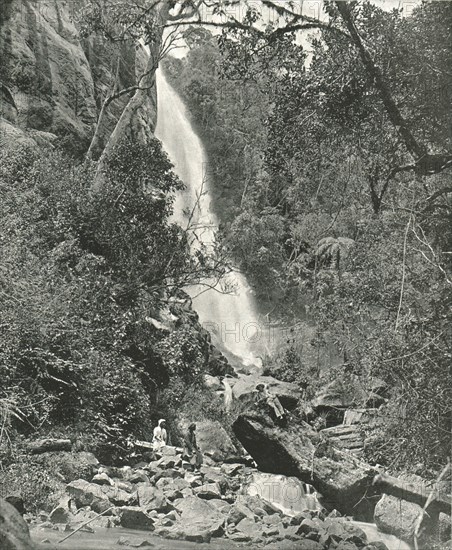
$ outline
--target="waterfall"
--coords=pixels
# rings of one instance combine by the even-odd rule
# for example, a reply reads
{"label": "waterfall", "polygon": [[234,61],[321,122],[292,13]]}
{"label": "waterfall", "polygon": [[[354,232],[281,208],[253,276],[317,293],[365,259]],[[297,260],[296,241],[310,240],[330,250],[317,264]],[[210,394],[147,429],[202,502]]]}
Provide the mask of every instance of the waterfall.
{"label": "waterfall", "polygon": [[[211,207],[211,198],[209,186],[209,169],[206,154],[202,144],[191,124],[184,104],[159,69],[156,74],[158,98],[156,137],[162,141],[164,148],[174,165],[174,170],[187,187],[184,191],[177,193],[174,205],[173,220],[186,229],[188,223],[199,241],[209,249],[213,248],[218,221]],[[242,274],[234,272],[228,275],[226,281],[222,285],[213,283],[213,289],[200,285],[186,289],[193,299],[193,307],[198,313],[200,322],[211,333],[213,342],[235,367],[247,366],[249,370],[260,366],[259,350],[265,337],[259,321],[256,305],[249,286]],[[235,289],[229,293],[221,292],[225,285]]]}

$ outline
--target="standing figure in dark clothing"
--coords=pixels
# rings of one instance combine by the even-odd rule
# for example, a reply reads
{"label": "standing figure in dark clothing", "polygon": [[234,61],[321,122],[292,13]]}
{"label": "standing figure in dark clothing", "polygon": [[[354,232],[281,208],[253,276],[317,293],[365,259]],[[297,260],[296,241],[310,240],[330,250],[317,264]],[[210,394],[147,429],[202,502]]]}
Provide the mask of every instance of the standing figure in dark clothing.
{"label": "standing figure in dark clothing", "polygon": [[203,462],[202,454],[197,444],[195,431],[196,431],[196,423],[191,423],[186,434],[184,438],[184,454],[192,465],[197,469],[199,469]]}

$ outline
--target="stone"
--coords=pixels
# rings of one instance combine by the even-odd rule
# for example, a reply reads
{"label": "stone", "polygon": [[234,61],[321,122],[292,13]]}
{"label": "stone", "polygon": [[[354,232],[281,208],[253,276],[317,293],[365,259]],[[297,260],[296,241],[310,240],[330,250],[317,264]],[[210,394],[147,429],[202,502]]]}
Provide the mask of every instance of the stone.
{"label": "stone", "polygon": [[[266,516],[263,518],[263,522],[268,525],[276,525],[280,522],[280,518],[279,515],[273,514],[275,515],[270,515]],[[301,525],[301,522],[306,518],[303,518],[300,522]]]}
{"label": "stone", "polygon": [[56,507],[52,510],[50,514],[49,519],[53,524],[63,524],[69,522],[72,516],[72,515],[68,507],[60,504],[60,505]]}
{"label": "stone", "polygon": [[258,495],[239,495],[238,500],[248,507],[254,514],[259,515],[258,510],[263,510],[265,514],[272,515],[276,514],[279,518],[280,509],[270,502],[265,500]]}
{"label": "stone", "polygon": [[291,517],[290,525],[300,525],[304,519],[312,519],[312,517],[310,513],[306,511]]}
{"label": "stone", "polygon": [[321,493],[328,508],[335,508],[342,513],[355,512],[354,507],[372,486],[372,481],[376,473],[376,469],[362,461],[352,454],[335,448],[330,442],[321,440],[317,432],[306,423],[290,424],[284,428],[275,425],[269,417],[259,413],[238,415],[233,425],[234,433],[245,448],[253,457],[260,469],[266,472],[297,478],[305,483],[312,483],[317,491]]}
{"label": "stone", "polygon": [[417,504],[402,500],[390,495],[383,495],[375,507],[374,516],[374,520],[379,530],[384,533],[388,533],[408,542],[412,540],[417,521],[423,509]]}
{"label": "stone", "polygon": [[224,500],[218,499],[213,499],[209,500],[209,503],[219,510],[224,514],[228,514],[231,508],[231,505]]}
{"label": "stone", "polygon": [[177,503],[177,510],[180,514],[180,518],[171,529],[172,533],[177,533],[178,538],[199,542],[209,542],[212,537],[221,536],[224,530],[223,528],[225,520],[224,516],[213,506],[207,501],[194,497],[189,497],[183,499]]}
{"label": "stone", "polygon": [[141,469],[137,469],[132,472],[128,477],[128,481],[134,484],[141,483],[150,483],[150,480],[148,474],[147,476],[147,472]]}
{"label": "stone", "polygon": [[161,448],[160,451],[163,456],[163,457],[168,456],[175,456],[178,454],[177,451],[176,447],[167,445]]}
{"label": "stone", "polygon": [[100,474],[96,474],[93,478],[91,483],[95,483],[99,485],[109,485],[113,487],[114,483],[105,472]]}
{"label": "stone", "polygon": [[7,496],[4,500],[10,504],[23,516],[26,512],[24,502],[22,498],[16,495],[9,495],[11,496]]}
{"label": "stone", "polygon": [[185,477],[184,478],[187,483],[189,483],[190,487],[194,488],[202,485],[202,478],[198,475],[197,475],[190,473],[185,473]]}
{"label": "stone", "polygon": [[136,506],[132,506],[128,507],[123,507],[119,508],[120,525],[125,528],[136,529],[150,531],[154,530],[154,521],[146,512],[144,509]]}
{"label": "stone", "polygon": [[237,533],[232,533],[228,535],[229,539],[235,542],[250,542],[252,539],[252,537],[242,532],[235,532]]}
{"label": "stone", "polygon": [[169,477],[174,479],[177,478],[183,478],[184,476],[184,471],[180,469],[172,468],[168,468],[166,469],[161,471],[161,472],[160,476],[155,476],[154,475],[155,479],[163,477]]}
{"label": "stone", "polygon": [[307,536],[312,534],[320,536],[323,530],[323,526],[319,520],[305,519],[300,525],[297,530],[297,534],[299,534]]}
{"label": "stone", "polygon": [[158,512],[165,512],[170,511],[171,507],[162,491],[150,485],[143,484],[138,486],[137,494],[138,498],[138,505],[147,511],[154,510]]}
{"label": "stone", "polygon": [[270,526],[268,527],[263,529],[263,532],[264,536],[268,537],[272,536],[279,535],[279,528],[275,526]]}
{"label": "stone", "polygon": [[148,474],[152,476],[154,475],[162,469],[160,465],[161,465],[161,457],[160,459],[153,461],[149,462],[147,466],[144,468],[148,473]]}
{"label": "stone", "polygon": [[357,453],[363,450],[364,446],[364,438],[359,424],[355,424],[353,425],[342,425],[334,426],[320,430],[321,434],[328,437],[333,444],[339,448]]}
{"label": "stone", "polygon": [[[342,538],[347,541],[351,542],[360,547],[367,543],[367,536],[365,532],[359,527],[351,522],[341,522],[341,526],[344,531]],[[331,528],[330,525],[338,524],[340,522],[332,522],[327,528],[327,529]],[[323,525],[325,526],[326,521]]]}
{"label": "stone", "polygon": [[335,550],[359,550],[357,546],[351,542],[347,541],[340,541],[336,547]]}
{"label": "stone", "polygon": [[243,518],[236,526],[237,531],[242,533],[251,539],[261,536],[261,526],[252,519],[248,518]]}
{"label": "stone", "polygon": [[228,477],[217,467],[202,466],[200,469],[201,474],[203,477],[203,481],[209,483],[218,483],[222,492],[225,493],[229,487]]}
{"label": "stone", "polygon": [[221,498],[221,491],[220,487],[218,483],[207,483],[193,489],[193,493],[200,498],[205,499],[216,499]]}
{"label": "stone", "polygon": [[33,550],[34,546],[30,538],[28,526],[20,513],[9,503],[0,498],[0,548],[3,550]]}
{"label": "stone", "polygon": [[363,380],[357,376],[350,376],[346,378],[337,378],[325,386],[322,387],[311,402],[312,407],[316,412],[329,411],[344,411],[351,408],[365,406],[377,407],[383,403],[384,399],[383,395],[387,388],[386,384],[380,380],[376,379],[371,379],[367,380],[365,385]]}
{"label": "stone", "polygon": [[77,507],[90,506],[97,511],[105,511],[105,506],[109,507],[111,503],[120,506],[132,505],[136,503],[136,495],[128,493],[116,487],[106,486],[102,486],[82,480],[76,480],[66,485],[66,491],[76,504]]}
{"label": "stone", "polygon": [[135,490],[134,485],[130,482],[129,482],[116,479],[115,478],[114,483],[118,489],[131,493]]}
{"label": "stone", "polygon": [[232,505],[228,513],[228,523],[232,523],[237,525],[240,521],[246,518],[254,521],[254,515],[252,511],[247,507],[243,503],[237,502]]}
{"label": "stone", "polygon": [[221,471],[226,475],[230,477],[242,474],[245,468],[244,464],[238,463],[232,463],[230,464],[226,463],[221,465]]}
{"label": "stone", "polygon": [[159,461],[160,463],[160,467],[164,469],[169,469],[180,468],[182,465],[182,460],[180,456],[179,457],[174,455],[167,455],[169,456],[164,455]]}
{"label": "stone", "polygon": [[[222,462],[227,460],[231,460],[239,454],[229,435],[218,421],[212,421],[208,420],[196,422],[196,437],[198,446],[205,457],[210,457],[216,462]],[[190,421],[181,421],[180,432],[184,433],[187,431]]]}

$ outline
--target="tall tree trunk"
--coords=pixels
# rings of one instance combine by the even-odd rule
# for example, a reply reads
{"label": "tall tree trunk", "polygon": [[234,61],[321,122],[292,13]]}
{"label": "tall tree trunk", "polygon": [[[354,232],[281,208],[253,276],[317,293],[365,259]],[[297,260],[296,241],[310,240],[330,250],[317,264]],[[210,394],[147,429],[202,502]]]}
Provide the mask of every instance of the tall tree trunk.
{"label": "tall tree trunk", "polygon": [[156,5],[156,19],[154,32],[152,38],[148,43],[149,57],[145,71],[145,75],[135,93],[127,105],[122,114],[104,149],[98,164],[97,171],[92,190],[97,193],[101,190],[105,174],[105,169],[108,164],[110,156],[116,145],[121,139],[128,139],[133,142],[147,145],[154,136],[157,116],[157,97],[155,79],[155,75],[160,59],[163,36],[164,26],[167,21],[170,7],[168,0],[163,0]]}

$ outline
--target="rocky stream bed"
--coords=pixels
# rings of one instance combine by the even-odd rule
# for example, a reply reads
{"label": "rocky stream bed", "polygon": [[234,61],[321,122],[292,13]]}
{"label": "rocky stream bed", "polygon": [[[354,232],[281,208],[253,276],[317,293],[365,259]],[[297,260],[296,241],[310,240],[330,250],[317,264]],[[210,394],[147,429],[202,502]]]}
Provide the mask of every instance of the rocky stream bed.
{"label": "rocky stream bed", "polygon": [[192,548],[202,542],[212,548],[225,549],[238,547],[316,550],[328,549],[343,550],[391,550],[410,548],[392,536],[390,546],[379,540],[376,531],[357,524],[335,510],[327,512],[299,479],[262,473],[255,468],[241,463],[218,463],[207,457],[204,465],[197,471],[181,457],[182,449],[169,446],[162,449],[162,455],[158,460],[119,468],[96,466],[90,479],[78,479],[67,484],[65,496],[54,510],[29,519],[32,543],[28,537],[28,528],[21,516],[6,503],[1,504],[2,517],[7,519],[0,534],[3,543],[2,550],[68,548],[75,550],[151,547],[166,549],[177,548]]}

